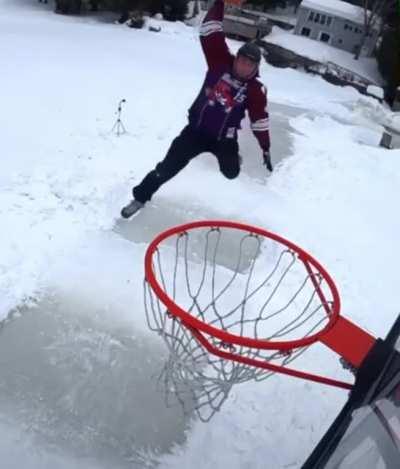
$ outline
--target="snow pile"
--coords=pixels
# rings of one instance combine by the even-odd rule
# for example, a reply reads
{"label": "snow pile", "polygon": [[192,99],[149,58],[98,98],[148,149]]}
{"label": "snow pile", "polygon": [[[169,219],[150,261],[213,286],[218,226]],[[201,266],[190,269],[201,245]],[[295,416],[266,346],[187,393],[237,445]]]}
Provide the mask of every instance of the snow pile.
{"label": "snow pile", "polygon": [[374,96],[379,99],[383,100],[384,98],[384,92],[383,88],[373,85],[369,85],[367,88],[367,93],[370,95]]}
{"label": "snow pile", "polygon": [[350,122],[359,124],[367,127],[379,129],[383,131],[385,127],[400,133],[400,113],[394,113],[385,105],[379,104],[376,100],[369,98],[362,97],[348,107],[353,111],[350,118]]}
{"label": "snow pile", "polygon": [[396,132],[400,133],[400,112],[398,112],[392,114],[390,118],[389,116],[388,123],[388,127],[395,130]]}

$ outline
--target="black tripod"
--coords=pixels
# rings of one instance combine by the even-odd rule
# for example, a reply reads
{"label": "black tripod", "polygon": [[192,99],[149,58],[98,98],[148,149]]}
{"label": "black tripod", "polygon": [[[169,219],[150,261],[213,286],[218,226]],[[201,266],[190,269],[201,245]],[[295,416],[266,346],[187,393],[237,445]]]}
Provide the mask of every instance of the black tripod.
{"label": "black tripod", "polygon": [[114,125],[111,131],[112,132],[116,133],[117,136],[127,133],[126,129],[121,120],[122,104],[126,102],[126,101],[127,100],[123,99],[119,102],[117,114],[118,116],[117,120]]}

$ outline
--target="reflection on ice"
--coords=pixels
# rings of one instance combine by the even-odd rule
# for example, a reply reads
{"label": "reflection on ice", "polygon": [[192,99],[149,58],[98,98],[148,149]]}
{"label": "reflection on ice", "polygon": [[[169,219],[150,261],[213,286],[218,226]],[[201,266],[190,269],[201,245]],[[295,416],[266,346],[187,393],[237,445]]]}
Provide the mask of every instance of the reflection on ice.
{"label": "reflection on ice", "polygon": [[26,430],[38,445],[52,450],[56,449],[77,458],[89,458],[96,461],[97,467],[129,468],[154,466],[157,455],[169,451],[173,445],[182,443],[187,422],[181,413],[180,407],[166,408],[162,392],[157,391],[157,379],[165,358],[165,349],[154,339],[99,327],[91,318],[91,311],[83,304],[87,314],[75,314],[65,301],[61,305],[55,300],[46,299],[35,307],[22,309],[9,320],[1,330],[0,351],[0,412],[5,418],[10,417]]}

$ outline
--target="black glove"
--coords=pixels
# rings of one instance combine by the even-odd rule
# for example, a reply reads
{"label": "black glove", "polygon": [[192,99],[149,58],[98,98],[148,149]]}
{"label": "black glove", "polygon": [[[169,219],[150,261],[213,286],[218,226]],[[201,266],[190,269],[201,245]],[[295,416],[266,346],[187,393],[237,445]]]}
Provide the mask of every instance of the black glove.
{"label": "black glove", "polygon": [[264,151],[263,154],[263,160],[264,164],[271,173],[273,170],[272,164],[271,161],[271,156],[269,151]]}

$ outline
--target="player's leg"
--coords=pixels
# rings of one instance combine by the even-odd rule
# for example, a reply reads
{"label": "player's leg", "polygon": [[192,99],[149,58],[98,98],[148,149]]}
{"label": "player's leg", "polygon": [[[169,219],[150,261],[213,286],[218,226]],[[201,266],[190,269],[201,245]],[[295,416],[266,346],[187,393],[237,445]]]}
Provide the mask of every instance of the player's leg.
{"label": "player's leg", "polygon": [[213,150],[213,152],[217,158],[219,165],[220,170],[224,176],[230,179],[234,179],[239,175],[240,171],[240,162],[239,147],[237,141],[234,139],[225,139],[217,142]]}
{"label": "player's leg", "polygon": [[189,126],[187,126],[182,131],[180,135],[174,139],[164,159],[156,165],[155,169],[149,172],[142,181],[141,183],[133,188],[133,192],[134,200],[121,211],[122,216],[127,218],[139,210],[154,194],[162,185],[172,178],[187,165],[189,161],[201,153],[207,150],[207,143],[197,131]]}

